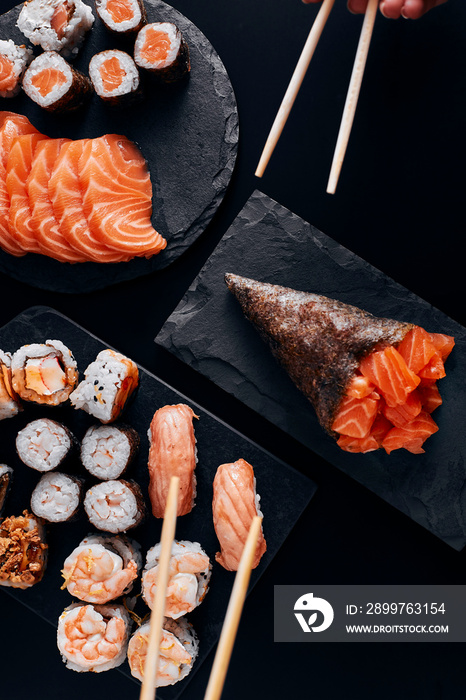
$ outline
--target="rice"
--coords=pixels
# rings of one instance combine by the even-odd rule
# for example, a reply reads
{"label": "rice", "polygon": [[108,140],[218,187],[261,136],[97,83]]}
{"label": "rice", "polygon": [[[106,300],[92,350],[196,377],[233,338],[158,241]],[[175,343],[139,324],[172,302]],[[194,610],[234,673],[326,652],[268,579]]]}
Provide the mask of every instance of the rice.
{"label": "rice", "polygon": [[33,58],[33,53],[31,49],[27,48],[23,45],[19,46],[10,39],[8,40],[0,40],[0,55],[6,59],[6,65],[9,70],[11,63],[11,73],[7,76],[0,71],[0,97],[9,98],[16,96],[19,92],[21,88],[21,78],[27,66]]}
{"label": "rice", "polygon": [[41,472],[48,472],[59,466],[69,454],[73,445],[74,439],[70,431],[64,426],[53,420],[45,418],[35,420],[30,423],[17,434],[16,441],[16,448],[18,455],[22,462],[31,468]]}
{"label": "rice", "polygon": [[42,476],[32,493],[31,500],[31,509],[35,515],[53,523],[63,522],[71,519],[76,513],[79,507],[81,490],[81,482],[76,478],[57,472],[52,472]]}
{"label": "rice", "polygon": [[[41,46],[45,51],[56,51],[67,57],[71,57],[77,54],[87,32],[93,26],[94,16],[90,7],[80,0],[30,0],[25,2],[18,18],[17,25],[21,32],[30,40],[32,44]],[[66,23],[57,30],[54,27],[55,21],[64,7],[67,15]]]}
{"label": "rice", "polygon": [[144,500],[140,488],[134,481],[116,480],[111,480],[97,484],[90,488],[85,495],[84,507],[90,522],[97,529],[114,533],[124,532],[140,524],[145,514]]}

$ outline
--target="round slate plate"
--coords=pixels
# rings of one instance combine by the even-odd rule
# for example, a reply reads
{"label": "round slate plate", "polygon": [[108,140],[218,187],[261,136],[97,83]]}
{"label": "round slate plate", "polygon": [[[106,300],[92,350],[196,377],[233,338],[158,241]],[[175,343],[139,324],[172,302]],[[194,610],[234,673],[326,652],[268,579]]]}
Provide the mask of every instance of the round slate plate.
{"label": "round slate plate", "polygon": [[[61,292],[76,293],[100,289],[120,281],[129,280],[166,267],[184,252],[201,234],[219,206],[230,180],[236,157],[238,137],[238,119],[235,96],[228,75],[219,57],[205,36],[181,13],[160,0],[145,0],[149,21],[169,21],[177,24],[190,46],[191,72],[188,78],[172,86],[158,86],[146,76],[144,100],[132,108],[120,109],[104,105],[95,94],[86,107],[75,114],[54,116],[45,112],[22,93],[14,99],[0,99],[0,109],[23,113],[42,132],[51,137],[90,138],[107,133],[122,133],[137,143],[148,162],[153,188],[153,225],[168,241],[167,249],[151,259],[135,259],[128,263],[110,264],[83,263],[72,265],[32,253],[18,259],[0,250],[0,270],[14,278],[40,288]],[[75,67],[87,74],[90,58],[99,51],[118,47],[132,53],[133,42],[111,35],[96,16],[94,25],[74,63]],[[17,28],[16,23],[21,5],[0,17],[0,38],[10,38],[24,44],[25,38]]]}

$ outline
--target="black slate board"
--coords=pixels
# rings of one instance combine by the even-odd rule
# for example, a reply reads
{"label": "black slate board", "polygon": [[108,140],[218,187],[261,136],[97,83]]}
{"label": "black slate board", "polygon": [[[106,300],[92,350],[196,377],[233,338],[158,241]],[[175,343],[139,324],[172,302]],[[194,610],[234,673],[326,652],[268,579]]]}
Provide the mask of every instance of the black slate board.
{"label": "black slate board", "polygon": [[[88,106],[73,115],[52,116],[39,107],[23,93],[12,99],[0,99],[0,109],[24,113],[40,131],[51,137],[90,138],[107,133],[122,133],[137,143],[148,162],[153,188],[153,225],[168,241],[167,248],[152,259],[134,259],[128,263],[112,264],[83,263],[72,265],[34,254],[16,258],[0,250],[0,270],[14,278],[44,289],[73,293],[92,291],[166,267],[182,254],[203,232],[217,210],[229,183],[235,163],[238,138],[238,117],[234,92],[224,66],[207,38],[181,13],[160,0],[146,0],[148,21],[171,21],[178,25],[189,44],[192,69],[189,78],[171,86],[159,87],[146,78],[146,99],[131,109],[119,110],[105,105],[95,94]],[[133,44],[110,34],[97,16],[94,25],[73,65],[87,75],[90,58],[99,51],[111,48],[120,48],[131,53]],[[0,38],[11,38],[19,43],[25,43],[25,38],[15,25],[21,5],[0,17]]]}
{"label": "black slate board", "polygon": [[[192,406],[199,419],[195,425],[198,453],[196,505],[191,513],[177,520],[176,538],[199,541],[213,561],[218,546],[212,521],[212,481],[218,464],[235,460],[242,456],[254,466],[264,519],[264,532],[267,542],[267,551],[258,567],[252,573],[250,587],[254,586],[286,538],[317,489],[314,483],[287,465],[281,462],[140,367],[140,385],[136,396],[124,415],[124,421],[138,430],[141,438],[141,447],[137,461],[128,473],[128,478],[134,478],[141,486],[148,505],[147,489],[148,483],[147,462],[148,448],[147,431],[154,412],[161,405],[185,402]],[[46,307],[33,307],[19,315],[0,330],[0,348],[11,352],[25,343],[42,342],[49,338],[59,338],[74,352],[81,374],[98,352],[108,346],[59,313]],[[65,558],[92,528],[82,514],[76,522],[48,526],[49,561],[45,577],[39,584],[27,590],[2,589],[55,626],[59,615],[73,600],[67,591],[59,591],[63,580],[60,573]],[[41,475],[22,464],[16,455],[14,445],[16,433],[27,423],[40,416],[48,416],[66,424],[80,440],[89,425],[96,422],[85,413],[69,407],[50,409],[27,404],[22,414],[0,423],[1,460],[15,469],[13,487],[6,504],[4,515],[18,514],[29,505],[30,494]],[[199,636],[200,651],[192,673],[198,668],[218,638],[235,576],[214,562],[210,589],[201,606],[188,616]],[[146,522],[127,534],[141,544],[143,554],[160,539],[161,521],[149,516]],[[192,674],[185,681],[157,692],[157,697],[174,700],[186,687]],[[85,470],[77,463],[64,471],[85,476]],[[149,609],[139,600],[137,610],[143,616]],[[118,670],[131,677],[126,661]],[[2,596],[0,606],[9,602]],[[55,647],[49,654],[60,654]],[[74,682],[71,670],[69,682]],[[89,477],[88,486],[94,481]]]}
{"label": "black slate board", "polygon": [[[463,425],[466,412],[466,329],[309,224],[262,193],[255,191],[156,338],[157,342],[285,431],[458,550],[466,545],[466,432]],[[447,376],[438,383],[444,403],[433,416],[441,429],[425,443],[425,455],[413,455],[404,450],[395,451],[389,456],[381,450],[363,455],[344,453],[320,427],[311,406],[275,361],[249,322],[245,319],[235,298],[227,290],[223,278],[226,271],[300,290],[322,294],[362,308],[376,315],[417,323],[428,330],[442,332],[455,336],[456,346],[446,365]]]}

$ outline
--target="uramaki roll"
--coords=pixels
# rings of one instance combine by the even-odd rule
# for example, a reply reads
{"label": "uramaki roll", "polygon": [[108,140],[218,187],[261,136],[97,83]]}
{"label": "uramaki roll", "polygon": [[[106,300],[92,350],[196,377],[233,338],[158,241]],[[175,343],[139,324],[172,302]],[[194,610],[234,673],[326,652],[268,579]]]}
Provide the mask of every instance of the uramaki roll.
{"label": "uramaki roll", "polygon": [[76,385],[78,379],[77,364],[70,350],[60,340],[47,340],[45,344],[32,344],[23,346],[14,353],[11,362],[12,387],[21,399],[41,404],[58,405],[66,401]]}
{"label": "uramaki roll", "polygon": [[10,39],[8,40],[0,40],[0,97],[9,98],[16,96],[19,92],[21,88],[21,79],[26,68],[33,58],[33,52],[23,45],[18,46]]}
{"label": "uramaki roll", "polygon": [[22,409],[20,401],[12,386],[11,369],[11,354],[0,351],[0,420],[13,417]]}
{"label": "uramaki roll", "polygon": [[75,56],[84,40],[86,34],[92,26],[94,18],[91,8],[81,0],[29,0],[24,3],[17,22],[17,26],[28,39],[35,45],[41,46],[45,52],[56,51],[67,57]]}
{"label": "uramaki roll", "polygon": [[45,570],[47,558],[47,546],[45,542],[45,529],[41,520],[32,516],[26,509],[21,516],[13,516],[5,518],[0,524],[0,541],[2,550],[0,560],[0,585],[24,589],[36,584],[42,579]]}
{"label": "uramaki roll", "polygon": [[24,74],[23,83],[23,88],[28,97],[45,110],[58,113],[74,111],[82,106],[92,94],[92,84],[88,77],[70,65],[64,58],[54,51],[46,51],[33,60]]}

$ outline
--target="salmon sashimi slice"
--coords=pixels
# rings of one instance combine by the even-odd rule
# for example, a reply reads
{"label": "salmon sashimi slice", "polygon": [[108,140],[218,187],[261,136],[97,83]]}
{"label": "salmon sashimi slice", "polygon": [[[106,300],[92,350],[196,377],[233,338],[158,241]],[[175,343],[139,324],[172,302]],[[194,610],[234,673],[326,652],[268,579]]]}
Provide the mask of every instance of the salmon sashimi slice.
{"label": "salmon sashimi slice", "polygon": [[84,262],[87,258],[73,249],[61,232],[58,223],[55,218],[53,207],[49,193],[49,181],[55,163],[60,153],[61,147],[71,140],[62,138],[45,140],[39,143],[35,153],[32,167],[27,182],[27,188],[31,210],[31,226],[34,230],[41,253],[63,262]]}
{"label": "salmon sashimi slice", "polygon": [[435,353],[429,362],[419,373],[419,377],[423,380],[431,381],[436,381],[446,376],[444,365],[440,352],[436,351]]}
{"label": "salmon sashimi slice", "polygon": [[67,78],[63,71],[53,67],[48,67],[32,75],[31,82],[34,88],[39,92],[42,97],[46,97],[57,86],[61,86],[67,82]]}
{"label": "salmon sashimi slice", "polygon": [[150,447],[148,464],[150,480],[149,493],[154,517],[163,518],[165,510],[171,477],[177,475],[180,479],[177,516],[188,514],[193,509],[196,486],[195,468],[196,464],[196,443],[193,425],[193,419],[198,418],[190,407],[184,404],[164,406],[156,411],[150,424]]}
{"label": "salmon sashimi slice", "polygon": [[114,250],[125,252],[133,256],[151,257],[166,247],[166,241],[151,225],[152,202],[152,188],[149,173],[144,159],[137,146],[124,136],[110,134],[89,141],[85,146],[79,163],[80,177],[83,193],[83,207],[90,229],[98,240]]}
{"label": "salmon sashimi slice", "polygon": [[101,63],[99,70],[102,82],[102,87],[105,92],[111,92],[118,88],[126,75],[126,71],[122,68],[119,60],[116,56],[112,56]]}
{"label": "salmon sashimi slice", "polygon": [[369,396],[361,399],[350,397],[344,397],[335,420],[332,426],[332,430],[347,436],[357,438],[363,438],[368,436],[378,410],[380,400],[372,398],[370,394]]}
{"label": "salmon sashimi slice", "polygon": [[128,2],[128,0],[107,0],[106,7],[107,11],[114,23],[121,23],[133,19],[134,14],[131,2]]}
{"label": "salmon sashimi slice", "polygon": [[371,435],[361,438],[351,437],[346,435],[342,435],[337,441],[338,446],[345,451],[353,453],[365,453],[378,450],[380,446],[376,438]]}
{"label": "salmon sashimi slice", "polygon": [[350,382],[350,383],[346,390],[346,395],[355,398],[360,399],[364,398],[372,393],[375,388],[374,384],[366,377],[362,375],[354,375]]}
{"label": "salmon sashimi slice", "polygon": [[419,326],[415,326],[406,336],[401,343],[397,346],[397,350],[403,357],[409,369],[418,374],[420,370],[426,366],[436,351],[436,347],[432,341],[431,335]]}
{"label": "salmon sashimi slice", "polygon": [[370,434],[371,437],[375,438],[380,448],[383,441],[389,431],[393,428],[393,424],[382,414],[384,413],[379,413],[376,417],[372,426]]}
{"label": "salmon sashimi slice", "polygon": [[18,79],[16,73],[13,62],[6,56],[0,53],[0,91],[9,91],[15,88]]}
{"label": "salmon sashimi slice", "polygon": [[388,420],[396,427],[404,427],[418,416],[422,409],[422,404],[421,399],[416,389],[408,395],[405,403],[392,407],[386,404],[383,408],[383,413]]}
{"label": "salmon sashimi slice", "polygon": [[405,402],[408,394],[416,388],[420,382],[420,378],[411,370],[407,366],[405,361],[398,351],[392,346],[388,346],[382,350],[373,352],[361,361],[360,370],[380,391],[389,406],[395,406]]}
{"label": "salmon sashimi slice", "polygon": [[389,455],[394,449],[404,448],[415,454],[420,454],[424,452],[422,446],[425,440],[433,434],[438,431],[438,426],[432,418],[427,412],[422,411],[411,423],[404,427],[393,427],[387,434],[383,441],[382,446]]}
{"label": "salmon sashimi slice", "polygon": [[[254,474],[253,467],[242,458],[233,463],[223,464],[218,467],[213,484],[213,516],[214,526],[222,551],[216,554],[216,561],[229,571],[237,571],[252,520],[258,513]],[[262,556],[266,550],[266,542],[261,528],[252,568],[257,567]]]}
{"label": "salmon sashimi slice", "polygon": [[440,354],[444,362],[451,352],[455,344],[455,341],[453,337],[445,334],[437,333],[431,333],[430,336],[433,343],[436,349]]}
{"label": "salmon sashimi slice", "polygon": [[422,402],[422,407],[427,413],[431,413],[443,403],[439,390],[435,382],[431,384],[426,386],[420,386],[416,391],[418,392]]}
{"label": "salmon sashimi slice", "polygon": [[50,23],[51,28],[55,31],[58,39],[61,40],[65,35],[66,29],[74,11],[74,6],[65,1],[65,2],[57,6],[52,16]]}
{"label": "salmon sashimi slice", "polygon": [[40,253],[40,248],[35,236],[35,231],[31,223],[31,211],[26,183],[33,164],[34,154],[40,142],[49,138],[38,132],[17,137],[12,146],[8,158],[6,169],[6,185],[10,202],[9,215],[9,225],[11,234],[25,251]]}

